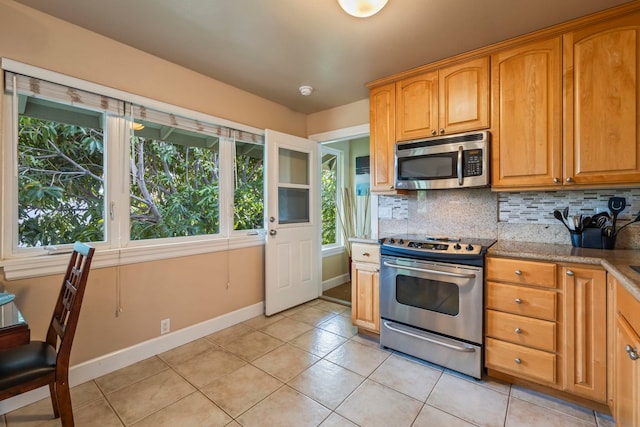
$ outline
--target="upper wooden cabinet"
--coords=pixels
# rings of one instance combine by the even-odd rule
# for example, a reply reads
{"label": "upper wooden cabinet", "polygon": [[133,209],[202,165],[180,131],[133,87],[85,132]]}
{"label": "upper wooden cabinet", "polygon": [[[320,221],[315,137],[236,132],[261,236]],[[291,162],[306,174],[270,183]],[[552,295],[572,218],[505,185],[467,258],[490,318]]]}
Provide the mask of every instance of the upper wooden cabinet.
{"label": "upper wooden cabinet", "polygon": [[401,141],[480,129],[489,128],[489,57],[483,57],[404,79],[396,83],[396,140]]}
{"label": "upper wooden cabinet", "polygon": [[614,184],[637,183],[640,179],[640,153],[638,97],[640,93],[640,13],[636,12],[622,17],[582,28],[564,35],[563,57],[564,85],[564,178],[566,183],[585,184]]}
{"label": "upper wooden cabinet", "polygon": [[492,56],[492,186],[500,187],[547,186],[559,183],[562,178],[562,88],[561,75],[562,53],[560,36],[549,40],[533,42],[497,53]]}
{"label": "upper wooden cabinet", "polygon": [[370,154],[371,176],[371,192],[392,192],[394,189],[394,159],[395,137],[395,83],[384,85],[370,90]]}

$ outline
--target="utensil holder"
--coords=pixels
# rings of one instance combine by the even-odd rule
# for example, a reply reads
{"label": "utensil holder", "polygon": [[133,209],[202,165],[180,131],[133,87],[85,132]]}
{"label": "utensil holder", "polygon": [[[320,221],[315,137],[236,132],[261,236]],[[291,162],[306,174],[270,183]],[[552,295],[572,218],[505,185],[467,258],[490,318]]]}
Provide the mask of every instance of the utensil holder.
{"label": "utensil holder", "polygon": [[573,231],[570,231],[572,246],[577,247],[601,249],[614,249],[615,245],[615,235],[609,237],[603,234],[602,229],[593,227],[586,227],[581,234]]}
{"label": "utensil holder", "polygon": [[570,231],[570,236],[571,242],[573,247],[582,247],[582,242],[583,238],[582,233],[579,233],[574,231]]}

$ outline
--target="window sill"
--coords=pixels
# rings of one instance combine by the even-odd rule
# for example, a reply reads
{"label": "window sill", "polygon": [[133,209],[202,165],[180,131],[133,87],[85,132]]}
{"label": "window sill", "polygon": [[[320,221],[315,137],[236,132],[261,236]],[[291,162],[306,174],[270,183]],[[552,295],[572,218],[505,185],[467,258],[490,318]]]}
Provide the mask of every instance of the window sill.
{"label": "window sill", "polygon": [[[134,246],[117,249],[101,249],[97,244],[95,254],[92,263],[92,268],[103,268],[186,256],[258,246],[263,246],[265,242],[264,231],[257,234],[238,234],[231,237],[214,239],[139,246]],[[6,281],[45,276],[64,273],[69,261],[70,251],[49,255],[44,255],[7,259],[0,262],[4,275]]]}
{"label": "window sill", "polygon": [[322,248],[322,256],[323,258],[333,256],[344,253],[346,248],[342,245],[333,245],[331,246],[327,246]]}

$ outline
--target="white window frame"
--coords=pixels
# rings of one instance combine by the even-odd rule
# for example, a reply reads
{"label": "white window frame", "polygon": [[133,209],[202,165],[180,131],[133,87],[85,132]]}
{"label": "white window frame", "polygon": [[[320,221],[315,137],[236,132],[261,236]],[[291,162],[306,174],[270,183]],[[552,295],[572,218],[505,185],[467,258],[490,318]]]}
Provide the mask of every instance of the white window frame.
{"label": "white window frame", "polygon": [[[337,159],[336,162],[336,210],[342,210],[342,201],[337,192],[344,184],[344,152],[340,150],[322,145],[321,146],[321,152],[320,159],[326,153],[335,155]],[[322,245],[322,256],[324,257],[331,256],[343,253],[345,249],[345,244],[339,219],[336,213],[336,243]]]}
{"label": "white window frame", "polygon": [[[131,122],[128,118],[107,115],[105,126],[106,142],[105,167],[105,242],[91,243],[97,249],[93,264],[96,268],[128,264],[247,247],[264,245],[265,237],[264,229],[233,231],[233,140],[220,138],[221,173],[220,188],[220,228],[218,234],[133,241],[129,239],[129,150]],[[14,96],[5,94],[3,89],[1,94],[2,120],[2,193],[1,229],[2,233],[0,264],[7,280],[62,273],[66,268],[71,245],[59,245],[55,250],[42,248],[26,251],[16,251],[17,241],[17,212],[13,212],[17,204],[17,111],[13,103]],[[130,102],[169,113],[264,136],[264,129],[259,129],[118,90],[8,59],[2,58],[0,71],[9,71]]]}

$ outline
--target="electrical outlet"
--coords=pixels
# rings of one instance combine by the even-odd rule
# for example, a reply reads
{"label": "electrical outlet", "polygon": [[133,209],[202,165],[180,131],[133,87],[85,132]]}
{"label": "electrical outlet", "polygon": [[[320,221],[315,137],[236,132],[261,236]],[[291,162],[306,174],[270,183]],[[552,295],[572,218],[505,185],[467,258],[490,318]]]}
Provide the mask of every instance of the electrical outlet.
{"label": "electrical outlet", "polygon": [[160,331],[161,334],[164,334],[170,332],[170,319],[168,318],[166,319],[161,320]]}

